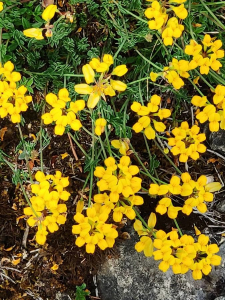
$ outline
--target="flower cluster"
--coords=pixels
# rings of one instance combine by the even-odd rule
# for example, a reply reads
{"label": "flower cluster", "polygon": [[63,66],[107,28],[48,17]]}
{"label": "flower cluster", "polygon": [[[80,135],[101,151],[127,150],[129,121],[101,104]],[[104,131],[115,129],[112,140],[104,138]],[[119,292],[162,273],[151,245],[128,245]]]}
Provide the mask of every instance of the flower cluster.
{"label": "flower cluster", "polygon": [[189,75],[188,71],[190,70],[189,66],[189,62],[186,60],[181,60],[179,61],[175,58],[173,58],[171,63],[166,67],[164,67],[163,72],[156,73],[152,72],[150,73],[150,77],[153,82],[155,82],[157,78],[157,77],[161,76],[166,79],[167,79],[168,82],[172,84],[175,89],[180,89],[183,85],[184,87],[184,82],[182,78],[189,78],[190,75]]}
{"label": "flower cluster", "polygon": [[172,84],[175,89],[179,89],[184,86],[184,82],[182,78],[189,78],[189,74],[188,72],[197,68],[200,67],[200,73],[208,75],[210,68],[214,70],[214,71],[218,71],[222,66],[222,65],[218,59],[223,58],[224,56],[224,50],[220,49],[222,46],[222,40],[214,40],[214,38],[211,38],[210,35],[206,34],[202,42],[203,45],[199,44],[193,40],[190,41],[190,44],[185,47],[185,54],[193,56],[191,61],[183,59],[179,61],[174,57],[169,65],[169,66],[164,67],[163,71],[158,73],[151,72],[150,77],[153,82],[160,76],[168,80],[168,82]]}
{"label": "flower cluster", "polygon": [[68,177],[62,177],[62,173],[60,171],[56,171],[55,175],[45,175],[43,172],[39,171],[35,174],[35,178],[38,183],[31,184],[31,190],[34,195],[30,199],[31,206],[24,208],[24,214],[30,217],[27,220],[28,225],[32,227],[37,225],[38,229],[36,235],[36,242],[41,245],[45,244],[48,233],[48,231],[52,233],[58,230],[60,225],[66,223],[66,217],[67,207],[63,202],[68,200],[70,195],[71,194],[64,189],[69,185]]}
{"label": "flower cluster", "polygon": [[[113,62],[113,58],[110,54],[105,54],[101,62],[99,58],[94,58],[87,64],[82,67],[82,70],[85,78],[86,84],[77,84],[74,88],[77,93],[85,95],[89,95],[87,106],[90,108],[94,108],[98,103],[101,97],[106,101],[106,96],[112,97],[116,95],[116,91],[121,92],[126,91],[127,85],[119,80],[115,80],[111,79],[112,75],[120,77],[126,74],[128,70],[126,65],[120,65],[114,68],[110,74],[109,69]],[[95,81],[96,75],[95,71],[101,74]]]}
{"label": "flower cluster", "polygon": [[112,248],[115,242],[115,240],[118,236],[118,233],[113,224],[105,223],[109,217],[110,212],[107,208],[107,206],[103,206],[100,204],[96,203],[91,207],[87,208],[86,212],[86,216],[79,211],[75,214],[74,219],[79,225],[73,225],[72,229],[72,233],[76,235],[80,235],[76,238],[75,244],[79,247],[81,247],[86,244],[86,253],[94,253],[97,245],[101,250],[105,250],[107,247]]}
{"label": "flower cluster", "polygon": [[200,123],[204,123],[209,120],[209,128],[211,132],[217,132],[220,128],[224,130],[225,130],[225,86],[219,85],[218,84],[214,91],[213,102],[215,104],[212,104],[208,101],[206,96],[201,97],[199,96],[193,96],[191,103],[197,107],[201,107],[200,108],[204,107],[202,111],[197,110],[196,117]]}
{"label": "flower cluster", "polygon": [[[167,213],[169,218],[173,219],[177,217],[178,211],[182,211],[185,215],[190,215],[193,210],[193,208],[197,208],[201,213],[205,213],[207,211],[207,207],[205,202],[213,202],[213,192],[217,191],[221,189],[221,184],[218,182],[213,182],[207,183],[207,176],[201,175],[195,182],[188,173],[184,173],[181,175],[181,179],[178,176],[172,176],[169,184],[157,185],[159,184],[150,184],[149,194],[152,195],[167,196],[160,200],[156,208],[156,212],[160,213],[162,215]],[[185,199],[183,207],[178,207],[173,206],[170,195],[181,195]],[[181,186],[181,181],[182,180],[183,184]]]}
{"label": "flower cluster", "polygon": [[173,38],[179,38],[182,34],[184,27],[182,24],[179,24],[178,19],[174,17],[169,18],[168,11],[173,11],[177,17],[183,20],[187,17],[188,13],[186,9],[182,3],[186,2],[186,0],[179,1],[173,0],[172,2],[178,4],[182,4],[178,6],[174,6],[170,3],[167,10],[166,5],[168,4],[165,2],[161,3],[158,1],[152,1],[151,7],[147,8],[145,12],[145,16],[150,20],[148,23],[150,30],[158,30],[162,35],[163,41],[166,46],[173,44]]}
{"label": "flower cluster", "polygon": [[55,129],[54,131],[56,135],[62,135],[65,131],[66,126],[69,125],[74,131],[78,131],[82,126],[82,125],[79,119],[77,119],[76,114],[80,111],[84,109],[85,105],[85,100],[79,100],[72,102],[67,88],[59,89],[58,96],[53,93],[46,94],[46,102],[53,107],[49,112],[42,115],[42,118],[45,124],[50,124],[55,121]]}
{"label": "flower cluster", "polygon": [[192,60],[190,61],[189,68],[191,70],[195,69],[200,66],[200,73],[202,74],[206,74],[206,76],[209,72],[210,68],[214,70],[214,71],[218,71],[222,66],[222,65],[218,59],[220,59],[224,57],[224,50],[220,49],[222,46],[222,41],[220,40],[215,40],[215,38],[211,38],[207,33],[202,41],[202,45],[193,40],[190,41],[190,44],[185,47],[185,53],[192,56]]}
{"label": "flower cluster", "polygon": [[209,237],[200,233],[197,243],[192,236],[186,234],[179,237],[176,230],[172,230],[171,232],[167,233],[162,230],[158,230],[154,229],[156,222],[156,214],[151,213],[147,223],[143,224],[140,220],[136,220],[134,224],[134,228],[137,232],[141,240],[135,244],[135,248],[138,253],[143,251],[145,256],[149,257],[153,256],[155,260],[162,260],[159,265],[159,269],[164,272],[165,272],[171,267],[174,274],[184,274],[191,270],[192,272],[193,279],[197,280],[202,278],[202,274],[207,275],[211,272],[212,268],[211,265],[217,266],[221,264],[221,257],[215,254],[220,250],[216,244],[209,244]]}
{"label": "flower cluster", "polygon": [[14,69],[14,64],[9,61],[2,66],[0,66],[0,73],[1,77],[0,86],[0,117],[3,118],[7,117],[9,115],[12,122],[15,123],[19,123],[21,120],[21,112],[27,111],[28,107],[28,103],[32,101],[32,96],[26,95],[28,89],[23,85],[17,88],[16,82],[21,81],[21,73],[13,71]]}
{"label": "flower cluster", "polygon": [[211,272],[212,268],[211,265],[217,266],[221,264],[221,256],[215,255],[219,250],[217,244],[209,244],[209,237],[203,234],[199,235],[197,242],[195,242],[194,238],[188,234],[182,235],[179,239],[178,233],[174,230],[166,234],[163,230],[158,230],[155,235],[156,237],[153,243],[153,247],[157,249],[153,252],[154,260],[162,260],[159,265],[159,269],[165,272],[171,267],[174,274],[184,274],[191,270],[192,272],[193,279],[198,280],[202,278],[202,274],[207,275]]}
{"label": "flower cluster", "polygon": [[135,195],[141,188],[142,179],[134,175],[139,173],[139,168],[134,165],[130,165],[130,156],[122,156],[118,165],[113,157],[109,157],[104,161],[106,168],[99,166],[97,166],[94,172],[95,176],[100,179],[97,183],[100,192],[107,191],[108,193],[102,193],[94,195],[94,201],[108,207],[109,211],[113,210],[113,220],[116,222],[120,222],[124,214],[125,216],[131,220],[135,218],[136,214],[133,208],[134,205],[143,205],[143,198],[139,196]]}
{"label": "flower cluster", "polygon": [[188,124],[185,120],[185,122],[182,122],[180,127],[175,127],[172,131],[172,135],[173,133],[174,137],[168,138],[168,145],[172,147],[171,151],[174,156],[179,155],[179,161],[182,162],[187,162],[187,161],[189,157],[193,159],[193,160],[197,160],[199,157],[199,153],[204,153],[206,150],[206,146],[202,143],[206,138],[205,134],[203,133],[199,133],[200,129],[197,125],[193,125],[190,129]]}
{"label": "flower cluster", "polygon": [[161,122],[155,120],[156,117],[163,121],[164,118],[168,118],[171,114],[171,111],[168,109],[161,109],[159,106],[161,102],[161,98],[157,95],[153,95],[150,99],[149,103],[145,106],[137,102],[133,102],[131,109],[135,112],[140,116],[141,116],[138,120],[138,122],[133,125],[132,129],[137,133],[138,133],[144,130],[144,133],[146,137],[150,140],[155,138],[156,132],[154,131],[160,132],[164,132],[166,128],[165,123]]}

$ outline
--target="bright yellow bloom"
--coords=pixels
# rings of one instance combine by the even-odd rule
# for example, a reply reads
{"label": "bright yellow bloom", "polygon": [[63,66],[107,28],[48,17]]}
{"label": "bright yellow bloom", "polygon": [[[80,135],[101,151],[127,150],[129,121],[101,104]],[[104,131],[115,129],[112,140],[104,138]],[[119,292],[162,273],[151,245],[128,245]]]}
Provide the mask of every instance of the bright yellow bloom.
{"label": "bright yellow bloom", "polygon": [[129,149],[129,140],[127,139],[122,139],[118,140],[112,140],[111,143],[114,148],[119,149],[120,154],[125,155],[126,155],[126,154]]}
{"label": "bright yellow bloom", "polygon": [[175,7],[173,9],[174,13],[175,11],[176,16],[180,18],[180,19],[184,19],[187,18],[188,14],[188,13],[185,7],[184,8],[184,4],[179,5],[181,6]]}
{"label": "bright yellow bloom", "polygon": [[70,195],[65,189],[69,184],[68,177],[62,177],[62,173],[60,171],[56,171],[55,175],[46,175],[42,172],[38,171],[35,175],[36,182],[31,185],[32,194],[36,194],[30,198],[30,200],[32,207],[28,207],[24,208],[24,212],[29,218],[27,222],[29,226],[37,226],[38,228],[36,236],[36,241],[41,245],[45,244],[48,231],[52,233],[58,230],[60,225],[65,223],[66,219],[67,206],[61,202],[68,200]]}
{"label": "bright yellow bloom", "polygon": [[199,157],[199,153],[203,153],[206,151],[206,147],[200,142],[203,142],[206,138],[205,134],[199,134],[200,128],[196,125],[195,125],[190,128],[187,122],[182,122],[180,127],[176,127],[176,128],[172,130],[172,132],[175,137],[176,138],[169,138],[168,140],[168,144],[174,147],[172,147],[171,152],[175,155],[179,155],[179,159],[182,163],[187,161],[189,157],[193,159],[193,160],[197,160]]}
{"label": "bright yellow bloom", "polygon": [[28,37],[38,39],[36,40],[41,40],[45,38],[43,37],[42,33],[43,29],[35,28],[29,28],[31,29],[27,29],[23,31],[23,34]]}
{"label": "bright yellow bloom", "polygon": [[[112,97],[116,95],[116,91],[121,92],[126,90],[127,86],[126,84],[120,81],[111,79],[112,75],[122,76],[128,71],[125,65],[118,66],[113,70],[111,74],[107,75],[110,66],[113,62],[113,58],[110,54],[105,54],[103,58],[103,62],[101,62],[99,58],[93,58],[90,63],[83,66],[82,70],[87,84],[78,84],[74,86],[76,92],[80,94],[86,94],[90,95],[88,101],[87,106],[93,109],[98,103],[102,97],[106,102],[106,96]],[[95,81],[95,74],[94,70],[101,73],[100,77],[99,77],[98,81]],[[94,85],[88,85],[94,82]]]}
{"label": "bright yellow bloom", "polygon": [[[171,114],[170,110],[166,109],[159,109],[160,101],[161,103],[161,98],[157,95],[153,95],[150,99],[149,103],[145,106],[137,102],[134,102],[130,108],[140,116],[144,116],[140,118],[139,118],[138,122],[133,125],[132,129],[137,133],[138,133],[144,130],[144,133],[148,139],[154,139],[155,137],[155,131],[161,132],[165,131],[166,127],[164,123],[156,121],[155,119],[157,116],[161,120],[170,116]],[[151,121],[154,126],[154,130],[151,124]]]}
{"label": "bright yellow bloom", "polygon": [[4,9],[3,4],[3,2],[0,2],[0,12]]}
{"label": "bright yellow bloom", "polygon": [[107,121],[103,118],[98,118],[100,119],[96,119],[95,124],[95,134],[99,136],[104,132],[105,127],[107,123]]}
{"label": "bright yellow bloom", "polygon": [[48,22],[53,18],[57,10],[57,6],[55,5],[50,5],[46,7],[42,14],[42,19]]}

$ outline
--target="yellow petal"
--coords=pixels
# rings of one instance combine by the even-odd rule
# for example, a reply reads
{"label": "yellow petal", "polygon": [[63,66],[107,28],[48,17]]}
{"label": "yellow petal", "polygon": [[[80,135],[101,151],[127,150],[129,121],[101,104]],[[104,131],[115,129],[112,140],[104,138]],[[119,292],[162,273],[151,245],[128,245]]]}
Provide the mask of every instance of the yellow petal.
{"label": "yellow petal", "polygon": [[89,97],[87,104],[88,109],[89,108],[93,108],[92,109],[96,106],[100,99],[100,96],[98,94],[92,93]]}

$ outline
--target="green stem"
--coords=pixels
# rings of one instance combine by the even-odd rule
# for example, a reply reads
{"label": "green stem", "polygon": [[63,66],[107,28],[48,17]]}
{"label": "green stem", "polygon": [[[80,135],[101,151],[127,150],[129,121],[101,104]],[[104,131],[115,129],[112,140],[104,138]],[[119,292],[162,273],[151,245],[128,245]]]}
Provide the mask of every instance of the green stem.
{"label": "green stem", "polygon": [[100,135],[99,140],[103,153],[105,160],[107,157],[104,146]]}
{"label": "green stem", "polygon": [[127,86],[129,86],[135,84],[135,83],[144,81],[150,79],[150,77],[144,77],[146,78],[142,78],[128,83]]}
{"label": "green stem", "polygon": [[134,212],[135,210],[136,215],[142,223],[143,225],[144,223],[144,225],[148,230],[152,232],[153,236],[156,237],[155,232],[154,234],[153,228],[150,228],[143,218],[141,216],[135,207],[133,207]]}
{"label": "green stem", "polygon": [[31,183],[33,183],[33,181],[31,171],[29,164],[29,162],[26,149],[24,142],[24,139],[21,128],[20,123],[18,123],[18,127],[21,141],[22,141],[24,154],[25,156],[24,155],[26,163],[26,164],[28,171]]}
{"label": "green stem", "polygon": [[93,176],[94,170],[93,172],[93,167],[91,167],[90,176],[90,183],[89,192],[88,207],[92,206],[91,205],[92,192],[93,186]]}
{"label": "green stem", "polygon": [[181,237],[182,235],[183,237],[183,234],[178,224],[176,219],[173,219],[176,226]]}
{"label": "green stem", "polygon": [[210,89],[214,90],[214,88],[211,84],[210,86],[209,82],[204,78],[205,77],[201,75],[199,71],[195,69],[195,71],[199,76],[210,88]]}
{"label": "green stem", "polygon": [[[156,181],[162,184],[169,184],[157,178],[155,178],[155,182]],[[143,172],[145,171],[140,170],[140,173],[147,176],[148,177],[149,177],[149,173]],[[150,176],[150,178],[151,178],[151,177]]]}
{"label": "green stem", "polygon": [[142,162],[139,157],[131,143],[130,142],[130,147],[133,151],[133,152],[135,155],[138,161],[142,167],[148,175],[149,178],[155,183],[156,183],[156,179],[152,176]]}
{"label": "green stem", "polygon": [[166,154],[160,146],[156,141],[155,139],[154,141],[156,145],[159,149],[161,152],[171,164],[177,172],[181,175],[182,173],[173,162],[168,156],[167,154],[166,156]]}
{"label": "green stem", "polygon": [[193,35],[193,30],[191,22],[191,17],[190,19],[191,14],[191,10],[192,0],[189,0],[188,11],[189,19],[189,23],[190,33],[193,40],[195,40],[194,33]]}
{"label": "green stem", "polygon": [[143,59],[156,68],[162,72],[163,72],[163,71],[160,67],[156,65],[145,57],[146,56],[141,55],[143,54],[141,53],[136,49],[135,50]]}
{"label": "green stem", "polygon": [[114,55],[114,57],[113,55],[114,61],[123,47],[127,39],[124,39],[122,43],[120,45],[118,49]]}
{"label": "green stem", "polygon": [[[43,119],[41,119],[40,128],[40,134],[39,132],[40,136],[40,162],[41,170],[43,173],[44,168],[43,167],[43,150],[42,137],[42,133]],[[43,105],[42,114],[43,116],[45,109],[45,105]]]}
{"label": "green stem", "polygon": [[188,79],[189,81],[194,87],[203,98],[204,95],[201,91],[196,85],[189,77]]}
{"label": "green stem", "polygon": [[212,70],[210,70],[210,76],[211,74],[214,78],[215,79],[220,83],[223,85],[225,85],[225,80],[222,80],[224,79],[220,77],[217,73]]}
{"label": "green stem", "polygon": [[69,131],[68,133],[73,140],[79,148],[88,159],[92,158],[86,153],[86,152],[83,148],[79,143]]}
{"label": "green stem", "polygon": [[[93,138],[93,133],[88,130],[83,126],[82,125],[82,129]],[[94,135],[94,137],[97,141],[99,138],[98,137]]]}

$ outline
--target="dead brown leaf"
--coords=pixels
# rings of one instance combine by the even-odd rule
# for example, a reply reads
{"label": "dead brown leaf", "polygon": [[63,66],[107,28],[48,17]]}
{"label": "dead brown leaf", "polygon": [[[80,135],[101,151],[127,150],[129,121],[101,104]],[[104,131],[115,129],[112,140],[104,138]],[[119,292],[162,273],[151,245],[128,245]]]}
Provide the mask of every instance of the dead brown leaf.
{"label": "dead brown leaf", "polygon": [[50,5],[54,4],[54,0],[43,0],[42,2],[42,6],[45,8]]}
{"label": "dead brown leaf", "polygon": [[6,130],[7,132],[7,127],[5,127],[0,130],[0,135],[1,141],[3,141]]}

